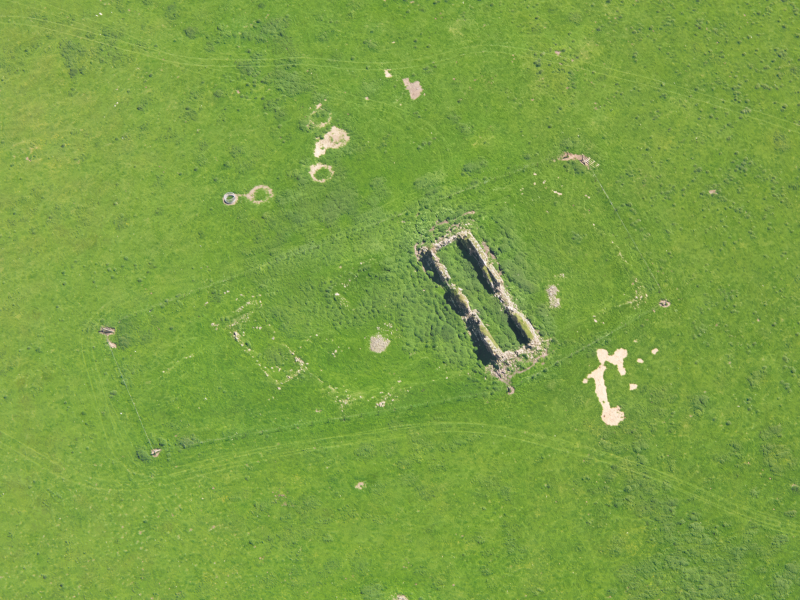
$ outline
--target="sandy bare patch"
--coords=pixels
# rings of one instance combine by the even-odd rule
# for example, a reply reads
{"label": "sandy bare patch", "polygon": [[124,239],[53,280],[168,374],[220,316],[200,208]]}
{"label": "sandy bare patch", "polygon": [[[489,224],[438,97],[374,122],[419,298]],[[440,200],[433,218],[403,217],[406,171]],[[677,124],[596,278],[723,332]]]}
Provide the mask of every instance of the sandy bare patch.
{"label": "sandy bare patch", "polygon": [[612,408],[608,400],[607,389],[604,380],[604,375],[606,368],[605,362],[607,362],[616,366],[621,376],[625,376],[624,360],[628,354],[626,349],[619,348],[611,356],[606,349],[597,349],[597,357],[601,365],[588,375],[582,382],[587,384],[589,379],[595,380],[595,392],[602,407],[602,413],[601,418],[604,423],[611,426],[616,426],[624,420],[624,415],[619,406]]}
{"label": "sandy bare patch", "polygon": [[408,600],[408,597],[404,595],[398,595],[393,599],[396,600]]}
{"label": "sandy bare patch", "polygon": [[[247,199],[256,204],[260,204],[270,199],[274,198],[274,194],[271,188],[265,185],[258,185],[251,189],[249,193],[246,196]],[[268,198],[264,200],[256,200],[255,197],[256,192],[262,189],[267,191]]]}
{"label": "sandy bare patch", "polygon": [[327,150],[334,149],[342,147],[348,143],[350,139],[346,131],[334,126],[325,135],[322,140],[320,140],[316,143],[314,154],[317,158],[325,154]]}
{"label": "sandy bare patch", "polygon": [[713,189],[708,191],[709,195],[715,195],[717,194],[717,190]]}
{"label": "sandy bare patch", "polygon": [[657,348],[653,348],[651,351],[651,352],[653,355],[657,354],[659,350]]}
{"label": "sandy bare patch", "polygon": [[392,78],[392,75],[389,69],[384,69],[384,73],[386,78]]}
{"label": "sandy bare patch", "polygon": [[561,51],[555,51],[555,53],[558,57],[561,53]]}
{"label": "sandy bare patch", "polygon": [[423,89],[419,81],[411,83],[409,78],[404,78],[403,81],[405,87],[408,91],[410,95],[410,99],[413,100],[419,98],[423,91]]}
{"label": "sandy bare patch", "polygon": [[552,285],[546,289],[548,295],[551,308],[556,308],[560,307],[560,300],[557,296],[559,289],[554,285]]}
{"label": "sandy bare patch", "polygon": [[357,482],[359,483],[355,484],[355,488],[360,490],[365,488],[366,487],[366,483],[364,482]]}
{"label": "sandy bare patch", "polygon": [[[324,183],[328,181],[333,176],[334,172],[330,166],[319,163],[311,166],[309,172],[310,176],[315,182]],[[328,169],[332,175],[326,179],[318,179],[315,174],[322,169]]]}
{"label": "sandy bare patch", "polygon": [[385,401],[380,401],[376,403],[376,407],[380,407],[381,408],[385,407],[386,403]]}
{"label": "sandy bare patch", "polygon": [[390,340],[385,338],[381,335],[377,335],[370,338],[370,349],[372,352],[381,353],[385,351],[390,343]]}
{"label": "sandy bare patch", "polygon": [[616,350],[613,355],[609,355],[607,351],[603,349],[598,349],[597,354],[599,360],[601,364],[607,362],[616,366],[621,376],[625,376],[626,372],[624,365],[624,360],[628,355],[627,350],[621,348]]}
{"label": "sandy bare patch", "polygon": [[633,384],[629,384],[629,390],[632,391],[637,389],[639,385],[631,383]]}
{"label": "sandy bare patch", "polygon": [[117,348],[116,344],[108,340],[108,344],[112,349],[116,349]]}
{"label": "sandy bare patch", "polygon": [[155,458],[159,456],[160,455],[161,449],[156,448],[151,450],[151,456]]}
{"label": "sandy bare patch", "polygon": [[230,192],[223,195],[223,203],[230,206],[235,205],[238,201],[238,194]]}

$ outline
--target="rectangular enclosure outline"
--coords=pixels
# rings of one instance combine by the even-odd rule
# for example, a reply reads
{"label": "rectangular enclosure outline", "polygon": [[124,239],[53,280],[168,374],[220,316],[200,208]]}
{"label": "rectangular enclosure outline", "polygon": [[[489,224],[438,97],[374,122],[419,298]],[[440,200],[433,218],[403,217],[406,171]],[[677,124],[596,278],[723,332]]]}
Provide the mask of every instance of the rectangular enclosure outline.
{"label": "rectangular enclosure outline", "polygon": [[[546,349],[539,334],[525,315],[517,306],[505,286],[501,276],[469,229],[463,229],[435,240],[430,247],[414,248],[417,258],[425,268],[433,273],[435,281],[447,289],[448,301],[456,312],[462,319],[476,343],[488,353],[494,366],[494,374],[506,382],[515,374],[519,372],[517,368],[520,361],[526,359],[535,362],[546,355]],[[487,289],[500,301],[513,329],[526,343],[516,350],[503,351],[496,342],[481,318],[477,310],[471,308],[468,299],[460,288],[453,283],[446,267],[438,256],[438,251],[452,243],[457,243],[465,250],[478,269],[478,276]]]}

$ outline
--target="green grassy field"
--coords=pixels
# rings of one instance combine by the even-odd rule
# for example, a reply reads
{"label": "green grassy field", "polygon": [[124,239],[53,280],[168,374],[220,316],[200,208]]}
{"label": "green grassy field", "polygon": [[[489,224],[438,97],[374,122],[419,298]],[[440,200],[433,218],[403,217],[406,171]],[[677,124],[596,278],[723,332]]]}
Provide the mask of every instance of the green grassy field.
{"label": "green grassy field", "polygon": [[[800,596],[800,450],[797,370],[800,362],[798,215],[800,98],[799,6],[783,1],[717,3],[440,1],[203,3],[151,0],[58,3],[5,1],[0,12],[0,327],[0,558],[0,598],[331,598],[372,600],[457,598],[706,599],[784,600]],[[509,291],[548,344],[546,359],[512,381],[516,393],[491,375],[444,291],[415,258],[415,246],[430,243],[455,226],[468,227],[495,255]],[[502,312],[454,244],[440,255],[505,350],[517,345]],[[605,426],[593,385],[581,381],[598,366],[596,349],[627,349],[626,376],[606,370],[609,401],[626,413],[619,427]],[[313,156],[327,118],[351,137],[347,145]],[[589,155],[599,167],[555,160],[565,151]],[[311,180],[309,167],[323,162],[333,174],[324,185]],[[258,205],[243,196],[260,184],[275,194]],[[382,354],[369,352],[371,335],[391,340]],[[551,310],[545,289],[557,284],[561,306]],[[411,101],[404,79],[422,84],[423,96]],[[114,326],[113,351],[98,330]],[[225,192],[239,193],[237,205],[222,204]]]}

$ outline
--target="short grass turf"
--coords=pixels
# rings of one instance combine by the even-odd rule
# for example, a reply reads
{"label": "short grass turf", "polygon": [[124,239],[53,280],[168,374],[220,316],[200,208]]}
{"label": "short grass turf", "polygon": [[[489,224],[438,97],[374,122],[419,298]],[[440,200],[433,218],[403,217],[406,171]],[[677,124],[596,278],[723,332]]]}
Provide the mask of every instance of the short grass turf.
{"label": "short grass turf", "polygon": [[[128,0],[61,4],[6,2],[0,20],[0,256],[0,441],[2,445],[0,597],[9,598],[395,598],[705,598],[788,599],[800,595],[798,391],[798,98],[797,6],[790,2],[729,3],[448,1],[201,3]],[[457,225],[468,227],[495,254],[511,295],[548,341],[548,358],[513,380],[514,395],[489,374],[443,290],[415,259],[414,249]],[[628,349],[627,376],[606,370],[609,399],[626,413],[620,427],[605,427],[587,374],[597,367],[596,349]],[[348,131],[350,143],[314,159],[315,117]],[[270,185],[275,197],[257,206],[242,196],[256,185]],[[333,169],[331,181],[315,184],[307,172],[318,161]],[[589,155],[599,167],[554,161],[564,151]],[[370,353],[369,338],[379,333],[391,341],[384,354]],[[424,95],[411,102],[402,79],[420,82]],[[558,286],[561,308],[550,309],[545,289]],[[97,330],[115,326],[114,352]],[[484,312],[502,316],[476,286]],[[241,194],[234,207],[221,203],[225,192]]]}

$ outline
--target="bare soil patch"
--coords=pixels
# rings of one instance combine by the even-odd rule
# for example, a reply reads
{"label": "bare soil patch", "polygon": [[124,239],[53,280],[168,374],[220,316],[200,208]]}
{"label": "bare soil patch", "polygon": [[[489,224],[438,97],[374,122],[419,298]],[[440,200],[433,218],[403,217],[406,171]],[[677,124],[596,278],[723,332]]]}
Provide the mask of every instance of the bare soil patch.
{"label": "bare soil patch", "polygon": [[403,81],[405,87],[408,91],[410,95],[410,99],[413,100],[419,98],[423,91],[423,89],[419,81],[411,83],[409,78],[404,78]]}
{"label": "bare soil patch", "polygon": [[365,488],[366,487],[366,483],[364,482],[357,482],[359,483],[355,484],[355,488],[360,490]]}
{"label": "bare soil patch", "polygon": [[381,335],[377,335],[370,338],[370,351],[377,353],[381,353],[385,351],[390,343],[390,340],[385,338]]}
{"label": "bare soil patch", "polygon": [[384,73],[386,78],[392,78],[392,75],[389,69],[384,69]]}
{"label": "bare soil patch", "polygon": [[327,150],[334,149],[342,147],[348,143],[350,139],[346,131],[334,126],[327,132],[323,138],[316,143],[314,154],[317,158],[325,154]]}
{"label": "bare soil patch", "polygon": [[[309,172],[310,176],[315,182],[324,183],[328,181],[332,177],[334,173],[332,167],[319,163],[311,166]],[[322,169],[327,169],[331,172],[331,176],[325,179],[318,179],[315,174]]]}
{"label": "bare soil patch", "polygon": [[626,349],[620,348],[615,351],[613,355],[609,355],[608,351],[604,349],[597,349],[597,357],[601,365],[587,376],[582,382],[587,384],[589,379],[593,379],[595,383],[595,392],[602,407],[602,413],[601,418],[605,424],[612,426],[616,426],[624,420],[624,415],[619,406],[611,407],[608,400],[607,389],[604,380],[604,375],[606,368],[605,362],[607,362],[616,366],[621,376],[625,376],[624,360],[628,354]]}
{"label": "bare soil patch", "polygon": [[[270,199],[274,198],[274,194],[271,188],[265,185],[258,185],[251,189],[250,191],[246,196],[246,198],[255,204],[260,204]],[[256,200],[255,196],[256,196],[257,191],[262,190],[266,190],[267,198],[262,200]]]}

